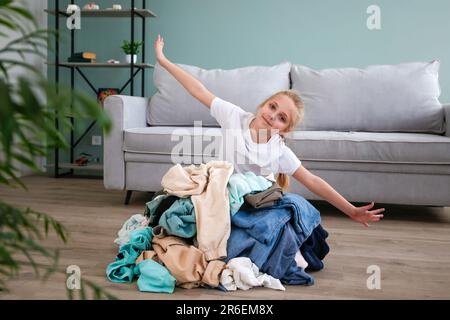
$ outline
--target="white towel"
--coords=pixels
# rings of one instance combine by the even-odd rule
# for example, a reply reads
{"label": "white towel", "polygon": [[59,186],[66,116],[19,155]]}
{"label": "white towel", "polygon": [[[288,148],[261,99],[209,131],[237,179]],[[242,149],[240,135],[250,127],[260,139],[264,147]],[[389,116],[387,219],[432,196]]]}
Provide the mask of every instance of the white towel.
{"label": "white towel", "polygon": [[284,287],[279,280],[267,274],[259,272],[259,268],[247,257],[238,257],[230,260],[226,266],[226,269],[222,271],[220,283],[229,291],[233,291],[237,289],[247,290],[253,287],[262,286],[277,290],[285,291]]}
{"label": "white towel", "polygon": [[133,215],[124,223],[122,227],[118,232],[118,238],[117,238],[113,241],[120,246],[124,245],[130,241],[129,235],[131,231],[145,228],[148,224],[149,222],[148,220],[144,215],[140,214],[136,214],[134,215]]}

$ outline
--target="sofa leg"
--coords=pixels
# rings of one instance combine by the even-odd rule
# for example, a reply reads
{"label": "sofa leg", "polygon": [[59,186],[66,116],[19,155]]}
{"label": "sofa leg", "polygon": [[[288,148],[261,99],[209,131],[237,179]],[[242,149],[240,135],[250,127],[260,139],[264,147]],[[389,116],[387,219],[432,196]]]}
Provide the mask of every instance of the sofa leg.
{"label": "sofa leg", "polygon": [[127,191],[125,199],[125,205],[128,205],[130,201],[132,193],[132,190],[127,190]]}

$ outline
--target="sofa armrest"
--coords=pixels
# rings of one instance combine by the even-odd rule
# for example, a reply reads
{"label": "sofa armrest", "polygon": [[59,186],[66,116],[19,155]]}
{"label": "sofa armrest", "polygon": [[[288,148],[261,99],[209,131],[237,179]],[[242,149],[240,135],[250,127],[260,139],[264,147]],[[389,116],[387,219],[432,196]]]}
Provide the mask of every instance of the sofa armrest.
{"label": "sofa armrest", "polygon": [[445,135],[448,137],[450,137],[450,103],[448,103],[443,105],[444,111],[444,115],[445,125],[444,130],[445,128]]}
{"label": "sofa armrest", "polygon": [[114,95],[106,98],[104,102],[104,110],[108,113],[112,120],[112,127],[111,131],[108,135],[104,134],[104,167],[103,171],[104,175],[103,181],[106,189],[124,190],[125,186],[125,166],[123,146],[124,140],[124,129],[138,127],[146,127],[146,111],[148,103],[148,98],[120,95]]}

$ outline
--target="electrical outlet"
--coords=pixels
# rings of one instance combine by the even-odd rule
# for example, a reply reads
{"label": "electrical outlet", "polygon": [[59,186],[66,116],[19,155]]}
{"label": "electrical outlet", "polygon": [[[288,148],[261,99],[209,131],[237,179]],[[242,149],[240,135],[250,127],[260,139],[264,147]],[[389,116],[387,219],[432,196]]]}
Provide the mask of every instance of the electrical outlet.
{"label": "electrical outlet", "polygon": [[102,137],[100,136],[92,136],[92,145],[98,146],[102,145]]}

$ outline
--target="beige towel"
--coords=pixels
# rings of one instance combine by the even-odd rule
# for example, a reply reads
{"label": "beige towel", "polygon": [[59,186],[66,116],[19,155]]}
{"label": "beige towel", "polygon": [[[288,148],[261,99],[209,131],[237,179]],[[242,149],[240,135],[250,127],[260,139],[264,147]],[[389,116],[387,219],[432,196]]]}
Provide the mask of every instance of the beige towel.
{"label": "beige towel", "polygon": [[211,161],[205,164],[187,166],[183,167],[179,164],[172,167],[168,171],[163,177],[161,183],[165,191],[179,197],[185,197],[190,196],[193,204],[196,216],[197,234],[197,240],[201,251],[205,253],[207,261],[225,258],[227,254],[226,248],[231,229],[227,185],[229,179],[234,169],[233,165],[229,162],[225,161]]}
{"label": "beige towel", "polygon": [[185,288],[192,288],[197,287],[203,284],[207,284],[213,287],[218,287],[221,273],[225,266],[224,262],[218,260],[207,262],[203,253],[195,247],[187,244],[185,240],[181,238],[173,236],[168,236],[163,238],[152,238],[153,247],[158,257],[169,271],[177,280],[177,286]]}
{"label": "beige towel", "polygon": [[164,190],[170,194],[180,197],[187,197],[193,195],[198,195],[202,193],[207,185],[208,181],[208,171],[207,165],[203,164],[198,166],[192,165],[183,167],[179,164],[174,165],[176,166],[171,167],[163,177],[161,183]]}

